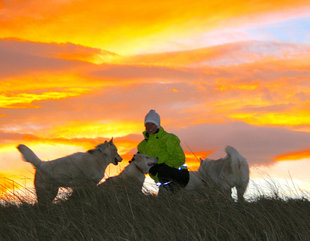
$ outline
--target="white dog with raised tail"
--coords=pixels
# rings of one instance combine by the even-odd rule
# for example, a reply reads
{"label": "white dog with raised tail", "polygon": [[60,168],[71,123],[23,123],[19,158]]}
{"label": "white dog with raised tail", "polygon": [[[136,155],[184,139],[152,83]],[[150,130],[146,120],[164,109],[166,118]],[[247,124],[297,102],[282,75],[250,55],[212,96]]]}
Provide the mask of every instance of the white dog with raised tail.
{"label": "white dog with raised tail", "polygon": [[238,201],[243,201],[244,197],[243,196],[247,188],[249,180],[249,166],[246,159],[234,148],[228,145],[225,150],[227,154],[224,158],[221,158],[217,160],[214,160],[206,158],[205,160],[200,159],[200,166],[198,171],[194,171],[190,172],[190,177],[188,185],[184,188],[187,190],[194,190],[202,187],[206,185],[216,187],[214,188],[219,188],[222,193],[227,197],[231,197],[231,188],[235,187],[237,191]]}
{"label": "white dog with raised tail", "polygon": [[103,177],[107,166],[111,163],[117,165],[122,159],[118,153],[116,147],[113,142],[113,137],[108,143],[106,140],[103,144],[99,144],[95,149],[90,150],[87,152],[80,152],[57,159],[50,161],[41,161],[37,155],[29,148],[21,143],[17,148],[21,153],[24,160],[31,163],[36,169],[34,182],[37,198],[39,203],[49,203],[56,197],[59,187],[70,187],[75,188],[87,185],[97,185]]}

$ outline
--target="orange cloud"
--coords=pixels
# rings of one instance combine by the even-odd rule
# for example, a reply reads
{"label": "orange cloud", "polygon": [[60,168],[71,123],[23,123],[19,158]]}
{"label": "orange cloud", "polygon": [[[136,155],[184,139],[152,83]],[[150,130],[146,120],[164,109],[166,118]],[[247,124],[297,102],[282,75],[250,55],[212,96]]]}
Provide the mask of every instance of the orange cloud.
{"label": "orange cloud", "polygon": [[200,165],[200,158],[203,159],[207,158],[208,155],[214,152],[212,149],[211,151],[207,151],[193,152],[185,152],[186,159],[186,163],[190,171],[197,171]]}
{"label": "orange cloud", "polygon": [[301,151],[288,153],[276,156],[275,159],[277,161],[282,161],[295,160],[299,160],[303,159],[310,158],[310,149],[306,149]]}

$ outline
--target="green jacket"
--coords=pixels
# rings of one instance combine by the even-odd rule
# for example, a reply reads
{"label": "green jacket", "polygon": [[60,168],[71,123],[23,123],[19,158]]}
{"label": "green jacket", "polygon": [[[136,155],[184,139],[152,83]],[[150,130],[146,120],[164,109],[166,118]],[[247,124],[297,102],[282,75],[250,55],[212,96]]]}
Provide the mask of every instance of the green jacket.
{"label": "green jacket", "polygon": [[158,157],[158,164],[164,163],[169,166],[175,168],[180,168],[178,167],[185,168],[182,166],[185,162],[185,156],[182,147],[180,146],[180,142],[179,138],[175,135],[167,132],[161,127],[157,133],[149,135],[144,130],[143,134],[145,138],[144,140],[140,142],[137,149],[139,153],[147,154],[152,157]]}

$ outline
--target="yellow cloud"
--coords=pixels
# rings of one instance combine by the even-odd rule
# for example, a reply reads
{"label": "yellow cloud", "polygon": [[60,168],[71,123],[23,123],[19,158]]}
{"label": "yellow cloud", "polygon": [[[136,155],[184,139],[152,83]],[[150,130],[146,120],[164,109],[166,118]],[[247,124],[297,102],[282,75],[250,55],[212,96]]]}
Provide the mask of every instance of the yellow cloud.
{"label": "yellow cloud", "polygon": [[293,112],[284,112],[262,113],[237,113],[228,115],[230,118],[244,121],[250,124],[257,125],[267,125],[288,126],[292,127],[305,126],[310,126],[310,114],[308,110],[303,110],[305,111]]}
{"label": "yellow cloud", "polygon": [[139,133],[142,128],[141,123],[135,122],[130,122],[108,121],[106,120],[101,122],[99,121],[93,122],[88,120],[87,123],[80,121],[71,121],[65,125],[56,127],[49,131],[45,135],[50,137],[67,138],[92,138],[103,137],[107,138],[116,137],[120,137],[135,133]]}
{"label": "yellow cloud", "polygon": [[230,91],[235,89],[244,90],[249,90],[249,91],[257,89],[259,86],[259,84],[257,83],[250,83],[252,82],[246,83],[234,83],[234,81],[229,80],[221,78],[218,78],[215,83],[215,88],[220,91]]}
{"label": "yellow cloud", "polygon": [[[141,53],[161,46],[170,41],[172,46],[175,39],[179,39],[204,32],[224,26],[229,26],[234,18],[241,18],[233,24],[248,23],[250,18],[242,19],[242,17],[260,15],[309,5],[309,0],[283,1],[274,0],[270,1],[241,1],[225,0],[220,3],[216,0],[190,1],[186,0],[178,1],[143,1],[139,0],[129,1],[120,0],[116,1],[85,1],[87,0],[64,2],[48,2],[43,6],[39,0],[23,1],[8,1],[3,6],[2,14],[0,19],[1,31],[0,38],[11,37],[37,41],[62,43],[68,41],[78,44],[105,49],[126,55],[134,53]],[[166,51],[170,50],[168,45]]]}
{"label": "yellow cloud", "polygon": [[88,89],[97,87],[101,84],[95,81],[91,81],[87,82],[83,77],[77,74],[71,73],[68,69],[67,72],[52,72],[48,71],[44,72],[36,73],[33,70],[31,73],[27,73],[17,77],[13,77],[1,79],[1,93],[6,93],[12,95],[16,94],[17,92],[22,93],[33,91],[38,91],[42,92],[45,90],[51,90],[65,88],[63,89],[71,90],[84,91]]}
{"label": "yellow cloud", "polygon": [[21,93],[10,96],[11,95],[0,95],[0,108],[30,108],[28,107],[34,108],[38,108],[30,104],[35,101],[49,100],[53,100],[62,99],[75,96],[78,96],[88,91],[88,90],[83,89],[79,88],[70,88],[72,89],[67,89],[62,91],[56,92],[57,91],[44,92],[40,94],[25,93]]}

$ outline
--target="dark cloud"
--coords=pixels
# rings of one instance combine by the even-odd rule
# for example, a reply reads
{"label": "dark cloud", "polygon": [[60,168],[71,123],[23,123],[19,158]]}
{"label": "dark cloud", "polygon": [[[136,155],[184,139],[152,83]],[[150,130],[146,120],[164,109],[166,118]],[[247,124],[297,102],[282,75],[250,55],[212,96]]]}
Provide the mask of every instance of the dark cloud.
{"label": "dark cloud", "polygon": [[91,59],[98,55],[103,59],[115,56],[117,55],[111,52],[69,43],[58,44],[56,43],[43,43],[26,41],[15,39],[0,39],[0,77],[5,77],[11,75],[21,75],[29,72],[44,71],[62,71],[69,68],[89,67],[94,65],[82,61],[92,60]]}
{"label": "dark cloud", "polygon": [[224,150],[227,144],[236,148],[248,160],[251,165],[270,164],[274,162],[274,157],[284,153],[290,153],[302,149],[306,149],[310,147],[310,133],[293,131],[284,128],[264,127],[249,125],[242,122],[233,122],[235,123],[215,124],[205,124],[190,126],[178,129],[171,129],[181,138],[184,148],[189,151],[189,146],[193,151],[216,150],[213,155],[210,156],[213,158],[219,158],[225,155]]}
{"label": "dark cloud", "polygon": [[22,53],[10,50],[5,49],[0,47],[0,77],[4,77],[18,75],[22,75],[26,73],[30,73],[38,71],[59,71],[73,67],[77,67],[77,63],[70,61],[58,59],[47,58],[33,55],[25,53]]}
{"label": "dark cloud", "polygon": [[34,42],[23,40],[17,39],[13,39],[7,38],[9,39],[0,39],[0,49],[5,49],[5,50],[33,56],[38,56],[48,58],[67,59],[74,60],[89,61],[93,60],[100,55],[102,61],[109,58],[118,56],[117,54],[112,52],[96,48],[93,48],[75,44],[69,42],[63,43],[52,43]]}
{"label": "dark cloud", "polygon": [[14,133],[4,132],[0,132],[0,141],[1,139],[3,143],[4,140],[15,140],[19,139],[23,137],[23,134]]}

